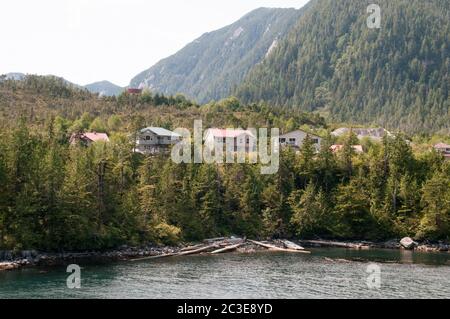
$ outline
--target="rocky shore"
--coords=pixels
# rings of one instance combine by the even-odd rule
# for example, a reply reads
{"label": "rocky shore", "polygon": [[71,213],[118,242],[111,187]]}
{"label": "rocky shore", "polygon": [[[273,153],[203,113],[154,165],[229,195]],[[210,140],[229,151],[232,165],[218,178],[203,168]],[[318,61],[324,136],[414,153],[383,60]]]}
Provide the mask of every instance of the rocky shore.
{"label": "rocky shore", "polygon": [[445,242],[433,243],[426,242],[420,243],[416,242],[410,238],[404,238],[401,240],[392,240],[384,242],[368,242],[364,241],[352,242],[339,242],[324,240],[299,240],[298,242],[305,247],[312,248],[335,248],[358,249],[364,250],[367,249],[387,249],[396,250],[403,249],[412,250],[420,252],[450,252],[450,244]]}
{"label": "rocky shore", "polygon": [[0,251],[0,271],[13,270],[28,266],[40,266],[44,267],[49,266],[61,266],[73,263],[103,263],[119,261],[124,261],[137,258],[162,255],[163,254],[174,253],[180,251],[183,247],[143,247],[139,248],[123,246],[116,250],[112,251],[102,251],[104,252],[95,251],[76,253],[69,252],[59,253],[44,253],[36,251],[23,251],[19,252],[5,251]]}
{"label": "rocky shore", "polygon": [[[7,251],[0,251],[0,271],[16,270],[28,266],[39,266],[43,267],[52,266],[64,266],[73,263],[103,263],[132,260],[155,256],[172,255],[176,255],[193,246],[193,244],[187,244],[176,247],[157,247],[153,246],[141,247],[133,247],[123,246],[116,250],[100,252],[96,251],[77,253],[44,253],[36,251],[23,251],[19,252]],[[372,249],[407,249],[422,252],[450,252],[450,244],[442,242],[434,244],[430,243],[417,243],[407,237],[400,241],[394,240],[378,243],[361,241],[359,242],[340,242],[324,240],[299,240],[294,241],[306,248],[337,248],[367,250]],[[237,248],[237,251],[241,253],[252,253],[263,249],[257,245],[249,245],[251,246]],[[274,241],[265,242],[271,245],[278,245],[280,241]]]}

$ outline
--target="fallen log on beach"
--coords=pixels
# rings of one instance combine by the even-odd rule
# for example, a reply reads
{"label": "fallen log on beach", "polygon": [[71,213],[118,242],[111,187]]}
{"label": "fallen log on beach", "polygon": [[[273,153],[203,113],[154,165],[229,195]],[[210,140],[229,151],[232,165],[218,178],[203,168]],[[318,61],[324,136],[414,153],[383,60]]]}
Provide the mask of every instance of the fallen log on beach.
{"label": "fallen log on beach", "polygon": [[198,249],[204,247],[204,245],[202,244],[198,244],[198,245],[186,247],[181,249],[180,252],[190,251],[193,250]]}
{"label": "fallen log on beach", "polygon": [[196,254],[201,254],[199,253],[205,252],[212,249],[218,248],[219,246],[218,244],[215,244],[211,245],[197,249],[183,252],[181,252],[175,255],[176,256],[184,256]]}
{"label": "fallen log on beach", "polygon": [[299,253],[310,254],[311,252],[304,250],[291,249],[281,248],[274,245],[262,243],[257,241],[250,240],[248,241],[254,244],[268,249],[272,251],[286,252],[293,253]]}
{"label": "fallen log on beach", "polygon": [[205,240],[204,242],[209,244],[200,244],[184,248],[176,252],[135,259],[130,261],[140,261],[157,259],[171,257],[194,255],[208,252],[213,255],[235,251],[248,243],[265,248],[271,251],[274,251],[290,253],[300,253],[309,254],[311,253],[300,246],[288,241],[280,241],[286,248],[276,246],[271,244],[239,238],[230,238],[232,239],[221,238],[213,239]]}
{"label": "fallen log on beach", "polygon": [[3,262],[1,263],[0,264],[0,271],[5,271],[14,270],[20,268],[20,265],[16,263],[10,262]]}
{"label": "fallen log on beach", "polygon": [[284,243],[283,244],[287,249],[300,250],[304,250],[306,249],[292,242],[285,240],[280,242]]}
{"label": "fallen log on beach", "polygon": [[326,241],[318,240],[303,240],[300,242],[309,246],[310,245],[324,247],[335,247],[339,248],[356,249],[366,249],[370,248],[370,245],[364,244],[345,243],[341,242]]}
{"label": "fallen log on beach", "polygon": [[199,254],[203,252],[205,252],[209,250],[219,248],[219,244],[215,244],[206,246],[203,245],[199,248],[189,250],[181,251],[176,253],[172,253],[154,256],[153,256],[142,258],[131,260],[134,261],[142,261],[156,259],[171,257],[185,256],[190,255]]}
{"label": "fallen log on beach", "polygon": [[129,261],[133,262],[149,260],[161,258],[175,256],[179,254],[177,253],[169,253],[171,254],[156,255],[147,257],[132,259]]}
{"label": "fallen log on beach", "polygon": [[243,245],[245,244],[243,243],[239,243],[241,244],[237,244],[229,246],[228,246],[224,248],[213,251],[211,254],[219,254],[227,252],[236,250],[237,249]]}

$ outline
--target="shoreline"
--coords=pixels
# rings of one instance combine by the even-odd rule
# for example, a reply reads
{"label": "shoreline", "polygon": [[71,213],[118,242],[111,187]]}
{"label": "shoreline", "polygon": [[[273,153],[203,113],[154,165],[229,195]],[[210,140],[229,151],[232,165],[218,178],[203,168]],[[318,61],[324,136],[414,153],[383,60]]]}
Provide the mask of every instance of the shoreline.
{"label": "shoreline", "polygon": [[[32,250],[16,252],[10,251],[0,251],[0,271],[5,271],[18,270],[25,267],[48,267],[63,266],[82,261],[88,263],[107,263],[123,261],[129,261],[168,255],[178,254],[196,244],[185,244],[176,247],[164,246],[131,247],[123,246],[115,250],[103,251],[72,252],[56,253],[40,252]],[[404,248],[398,239],[384,242],[353,241],[349,242],[325,240],[292,240],[306,248],[337,248],[353,250],[368,250],[377,249],[400,250],[407,250],[424,253],[450,253],[450,244],[442,242],[438,244],[418,243],[413,248],[409,249]],[[241,253],[252,253],[265,250],[255,244],[250,247],[240,248],[236,250]],[[272,240],[267,243],[274,244],[280,244],[279,240]],[[204,243],[209,242],[206,239]]]}

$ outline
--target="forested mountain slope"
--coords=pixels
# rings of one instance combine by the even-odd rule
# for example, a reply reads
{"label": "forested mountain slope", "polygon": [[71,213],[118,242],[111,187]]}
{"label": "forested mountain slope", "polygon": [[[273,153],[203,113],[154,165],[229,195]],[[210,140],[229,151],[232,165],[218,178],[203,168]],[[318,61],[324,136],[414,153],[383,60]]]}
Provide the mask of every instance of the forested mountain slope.
{"label": "forested mountain slope", "polygon": [[84,87],[93,93],[97,93],[103,96],[116,96],[123,92],[124,88],[114,84],[108,81],[100,81],[102,82],[97,82],[89,84],[85,86]]}
{"label": "forested mountain slope", "polygon": [[231,25],[216,31],[205,34],[188,45],[174,55],[163,60],[148,70],[136,76],[131,82],[132,87],[144,86],[161,93],[168,94],[182,93],[200,102],[208,102],[213,99],[217,100],[228,96],[234,86],[239,84],[251,68],[263,60],[266,55],[277,46],[278,42],[283,38],[296,22],[302,10],[286,9],[260,8],[250,13]]}
{"label": "forested mountain slope", "polygon": [[450,123],[449,77],[450,63],[450,2],[437,0],[424,1],[416,0],[377,1],[381,9],[381,29],[370,29],[367,25],[367,7],[374,1],[334,0],[313,0],[289,35],[279,45],[270,56],[252,70],[236,93],[245,102],[263,100],[275,106],[300,108],[309,111],[316,110],[329,111],[335,120],[371,123],[410,132],[429,130],[449,129]]}

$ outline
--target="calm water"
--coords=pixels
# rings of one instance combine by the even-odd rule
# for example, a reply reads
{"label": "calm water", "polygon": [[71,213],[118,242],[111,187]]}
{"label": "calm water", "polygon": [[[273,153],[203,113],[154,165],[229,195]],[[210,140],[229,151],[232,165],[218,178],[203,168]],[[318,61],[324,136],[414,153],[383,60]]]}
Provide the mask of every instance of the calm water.
{"label": "calm water", "polygon": [[[76,291],[67,289],[65,268],[37,269],[26,269],[18,271],[0,273],[0,298],[193,298],[373,298],[450,298],[450,253],[430,254],[382,250],[360,251],[350,251],[339,249],[316,249],[312,255],[272,253],[244,254],[229,254],[217,256],[199,256],[172,258],[154,261],[127,262],[105,265],[82,265],[82,288]],[[367,288],[367,266],[374,262],[381,266],[382,274],[382,286],[380,290],[371,290]],[[338,259],[354,260],[350,262]],[[336,259],[331,262],[328,258]]]}

